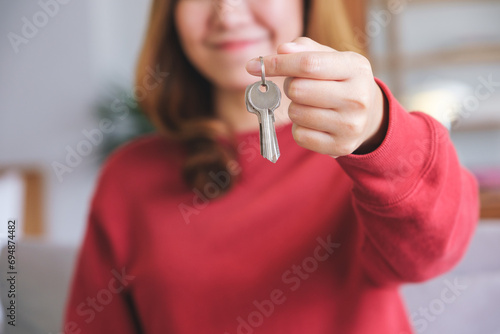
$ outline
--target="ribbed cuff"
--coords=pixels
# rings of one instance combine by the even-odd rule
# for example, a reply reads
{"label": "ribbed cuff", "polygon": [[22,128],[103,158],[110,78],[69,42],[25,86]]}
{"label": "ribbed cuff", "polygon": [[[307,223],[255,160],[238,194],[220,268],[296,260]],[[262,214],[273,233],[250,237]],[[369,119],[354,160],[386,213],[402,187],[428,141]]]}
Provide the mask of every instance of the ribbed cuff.
{"label": "ribbed cuff", "polygon": [[389,111],[387,133],[380,146],[368,154],[358,155],[353,154],[337,158],[339,164],[354,182],[354,193],[357,198],[367,204],[387,206],[395,204],[410,195],[422,177],[430,168],[435,160],[436,144],[443,135],[447,135],[447,131],[429,116],[420,112],[407,113],[394,97],[386,85],[379,80],[375,79],[387,98]]}

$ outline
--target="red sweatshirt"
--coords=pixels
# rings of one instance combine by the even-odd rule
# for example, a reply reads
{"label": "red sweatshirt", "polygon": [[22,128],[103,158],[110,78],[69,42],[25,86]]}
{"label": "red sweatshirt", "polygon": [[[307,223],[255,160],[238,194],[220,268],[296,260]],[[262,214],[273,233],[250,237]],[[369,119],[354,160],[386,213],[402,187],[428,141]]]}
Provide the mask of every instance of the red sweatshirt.
{"label": "red sweatshirt", "polygon": [[392,96],[386,86],[379,82],[389,101],[389,126],[385,140],[374,152],[364,155],[350,155],[336,159],[301,148],[292,140],[291,125],[279,127],[277,133],[282,156],[274,165],[259,155],[258,131],[238,135],[239,162],[230,167],[241,175],[241,181],[226,195],[212,200],[228,177],[223,173],[212,175],[213,181],[201,193],[188,188],[180,179],[181,150],[159,135],[146,136],[124,146],[109,159],[102,170],[92,202],[86,233],[77,263],[63,326],[64,333],[103,334],[117,333],[178,334],[332,334],[400,334],[413,332],[397,287],[403,283],[422,281],[443,273],[456,264],[465,251],[478,219],[477,187],[474,178],[460,165],[446,129],[422,112],[407,113]]}

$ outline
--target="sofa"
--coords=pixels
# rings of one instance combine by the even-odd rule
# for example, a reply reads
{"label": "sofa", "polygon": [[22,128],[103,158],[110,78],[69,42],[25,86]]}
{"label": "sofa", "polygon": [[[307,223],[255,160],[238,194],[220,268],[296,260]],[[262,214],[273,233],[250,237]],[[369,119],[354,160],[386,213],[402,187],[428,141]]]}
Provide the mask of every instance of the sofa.
{"label": "sofa", "polygon": [[[415,333],[440,334],[500,334],[500,221],[480,222],[467,253],[460,263],[452,270],[446,274],[421,284],[409,284],[402,287],[401,292],[407,305],[409,315],[414,325]],[[78,247],[65,245],[59,245],[36,240],[19,240],[17,244],[17,268],[16,287],[17,293],[16,328],[4,323],[8,319],[3,315],[3,328],[0,333],[9,334],[61,334],[59,329],[62,319],[64,307]],[[0,285],[2,307],[4,311],[9,300],[7,295],[8,281],[2,278],[7,277],[7,254],[5,246],[0,253],[0,271],[2,279]]]}

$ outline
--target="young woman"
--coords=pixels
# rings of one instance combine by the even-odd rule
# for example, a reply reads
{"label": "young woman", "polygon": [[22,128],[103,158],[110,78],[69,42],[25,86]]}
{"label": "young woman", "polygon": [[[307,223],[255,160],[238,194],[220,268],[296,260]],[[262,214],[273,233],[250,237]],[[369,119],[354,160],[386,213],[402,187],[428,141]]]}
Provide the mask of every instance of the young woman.
{"label": "young woman", "polygon": [[[142,106],[161,131],[157,134],[144,137],[125,145],[108,160],[102,171],[92,203],[87,230],[76,267],[63,328],[65,333],[176,334],[325,333],[411,333],[411,323],[397,289],[402,283],[423,281],[449,270],[462,257],[478,219],[476,180],[460,166],[445,128],[421,112],[406,113],[382,82],[374,78],[368,61],[357,52],[341,0],[154,0],[149,28],[138,66],[137,84],[148,91],[141,99]],[[244,95],[246,86],[261,79],[258,57],[263,55],[267,77],[282,87],[283,98],[274,115],[281,156],[275,165],[260,156],[258,118],[246,110]],[[151,69],[157,70],[158,85],[151,84]]]}

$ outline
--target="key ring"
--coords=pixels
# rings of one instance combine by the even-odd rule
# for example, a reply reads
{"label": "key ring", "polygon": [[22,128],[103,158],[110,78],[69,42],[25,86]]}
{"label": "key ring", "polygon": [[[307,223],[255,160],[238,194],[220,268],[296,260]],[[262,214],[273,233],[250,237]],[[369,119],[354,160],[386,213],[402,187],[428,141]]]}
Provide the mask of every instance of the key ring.
{"label": "key ring", "polygon": [[261,67],[261,85],[267,87],[265,75],[265,71],[264,60],[262,56],[260,56],[259,59],[260,59]]}

